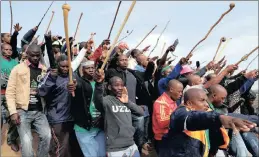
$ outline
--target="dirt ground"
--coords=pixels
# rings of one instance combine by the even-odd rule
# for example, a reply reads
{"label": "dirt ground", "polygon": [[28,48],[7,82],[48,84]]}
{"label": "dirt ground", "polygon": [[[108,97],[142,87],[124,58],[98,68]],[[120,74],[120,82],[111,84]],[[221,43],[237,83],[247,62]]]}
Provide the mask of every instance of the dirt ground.
{"label": "dirt ground", "polygon": [[[20,151],[18,152],[14,152],[7,143],[7,125],[4,125],[2,131],[1,140],[2,138],[1,147],[1,157],[21,157],[21,155]],[[34,141],[34,145],[33,143],[34,149],[35,150],[37,150],[37,140],[38,138],[36,133],[33,133]]]}

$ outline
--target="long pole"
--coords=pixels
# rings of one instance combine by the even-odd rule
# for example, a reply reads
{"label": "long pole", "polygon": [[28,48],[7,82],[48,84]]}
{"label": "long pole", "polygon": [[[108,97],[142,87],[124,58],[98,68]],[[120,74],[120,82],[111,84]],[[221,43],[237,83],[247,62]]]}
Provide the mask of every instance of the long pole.
{"label": "long pole", "polygon": [[108,39],[110,39],[110,36],[115,23],[119,9],[122,1],[119,1],[119,3],[115,14],[113,22],[110,29],[109,34],[107,38]]}
{"label": "long pole", "polygon": [[113,43],[111,47],[107,53],[107,55],[101,67],[101,70],[103,70],[106,64],[109,59],[110,54],[113,49],[114,49],[115,45],[116,44],[119,37],[129,17],[136,3],[136,0],[134,0],[131,5],[127,13],[126,17],[125,17],[123,22],[121,26],[120,25],[119,33],[118,31],[117,35],[113,41]]}
{"label": "long pole", "polygon": [[147,34],[140,42],[135,48],[136,50],[138,46],[151,34],[157,26],[156,24],[151,30],[151,32],[150,30]]}
{"label": "long pole", "polygon": [[[69,84],[73,84],[72,75],[71,59],[70,46],[69,38],[68,27],[68,14],[70,10],[70,6],[68,4],[64,4],[62,7],[63,11],[64,21],[64,26],[65,34],[67,49],[68,64],[69,66]],[[75,93],[72,93],[73,98],[75,95]]]}

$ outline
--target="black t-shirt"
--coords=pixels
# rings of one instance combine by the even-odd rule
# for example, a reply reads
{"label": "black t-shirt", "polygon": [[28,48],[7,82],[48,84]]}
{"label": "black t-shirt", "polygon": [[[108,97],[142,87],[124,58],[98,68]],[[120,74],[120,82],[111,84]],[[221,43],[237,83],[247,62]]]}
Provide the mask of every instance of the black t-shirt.
{"label": "black t-shirt", "polygon": [[40,78],[39,75],[41,75],[41,71],[43,71],[39,68],[37,68],[30,66],[29,65],[30,71],[30,97],[28,111],[42,111],[42,105],[40,97],[38,94],[38,85],[40,80],[38,79]]}

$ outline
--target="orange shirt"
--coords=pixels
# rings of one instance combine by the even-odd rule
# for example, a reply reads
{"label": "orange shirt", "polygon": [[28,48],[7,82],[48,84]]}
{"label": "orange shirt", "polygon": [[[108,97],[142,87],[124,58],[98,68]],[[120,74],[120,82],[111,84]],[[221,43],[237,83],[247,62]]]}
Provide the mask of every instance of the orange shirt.
{"label": "orange shirt", "polygon": [[154,138],[157,140],[162,140],[162,136],[167,133],[168,133],[170,121],[170,117],[172,113],[173,112],[174,112],[177,107],[177,105],[175,101],[174,101],[164,92],[155,102],[153,106],[152,125],[153,130],[154,134]]}

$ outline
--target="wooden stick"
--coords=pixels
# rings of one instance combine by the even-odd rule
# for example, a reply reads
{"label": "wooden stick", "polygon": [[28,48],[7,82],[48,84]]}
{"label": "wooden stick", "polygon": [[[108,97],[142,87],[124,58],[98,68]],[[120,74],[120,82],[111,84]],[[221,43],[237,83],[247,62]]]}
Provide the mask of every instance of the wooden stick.
{"label": "wooden stick", "polygon": [[213,61],[215,61],[217,55],[220,47],[222,43],[226,41],[226,38],[224,37],[223,36],[220,40],[220,42],[218,46],[215,54],[213,58]]}
{"label": "wooden stick", "polygon": [[122,1],[119,1],[119,3],[115,14],[114,19],[109,32],[107,39],[110,39],[110,37],[113,27],[115,23],[118,12]]}
{"label": "wooden stick", "polygon": [[[56,12],[52,11],[52,15],[47,28],[45,34],[47,34],[49,30],[50,25],[54,16],[54,13]],[[44,36],[42,42],[43,43],[45,39],[45,38]]]}
{"label": "wooden stick", "polygon": [[247,66],[245,70],[249,69],[248,68],[251,64],[258,56],[259,54],[257,54],[256,57],[253,58]]}
{"label": "wooden stick", "polygon": [[[67,53],[69,68],[69,84],[73,84],[72,73],[71,61],[70,44],[69,40],[68,25],[68,13],[70,10],[70,6],[68,4],[64,4],[62,7],[63,10],[64,22],[65,37],[66,39]],[[72,93],[73,98],[75,95],[75,93]]]}
{"label": "wooden stick", "polygon": [[217,58],[221,55],[223,51],[226,47],[226,46],[232,38],[228,38],[230,39],[226,39],[226,41],[224,45],[216,57],[215,60],[217,60]]}
{"label": "wooden stick", "polygon": [[242,61],[246,60],[249,56],[259,48],[259,46],[258,46],[255,48],[249,53],[243,56],[240,61],[239,61],[234,65],[239,65]]}
{"label": "wooden stick", "polygon": [[10,31],[10,35],[12,35],[13,21],[12,7],[11,0],[9,0],[10,9],[11,23]]}
{"label": "wooden stick", "polygon": [[118,41],[116,44],[116,45],[120,42],[125,39],[132,34],[133,30],[132,31],[128,33],[127,31],[128,34],[119,40]]}
{"label": "wooden stick", "polygon": [[40,25],[48,11],[54,2],[53,0],[50,5],[44,14],[42,18],[37,26],[39,28]]}
{"label": "wooden stick", "polygon": [[151,32],[150,30],[147,34],[140,42],[135,48],[136,50],[138,46],[151,34],[157,26],[156,24],[151,30]]}
{"label": "wooden stick", "polygon": [[158,38],[157,37],[157,41],[154,47],[150,52],[148,56],[149,58],[151,54],[153,51],[154,51],[158,44],[160,38],[168,26],[169,22],[170,24],[170,19],[166,24],[166,25],[163,30],[160,34]]}
{"label": "wooden stick", "polygon": [[[94,41],[93,38],[95,34],[96,36],[96,33],[91,33],[91,35],[90,40]],[[95,43],[93,41],[93,53],[95,50]]]}
{"label": "wooden stick", "polygon": [[107,55],[101,67],[101,70],[103,70],[106,64],[109,59],[110,54],[114,48],[116,43],[117,43],[117,41],[127,21],[136,3],[136,0],[134,0],[131,5],[123,22],[119,30],[119,32],[118,32],[116,37],[115,38],[111,47],[107,53]]}
{"label": "wooden stick", "polygon": [[213,29],[223,18],[223,17],[231,11],[235,6],[234,2],[233,4],[232,2],[229,7],[230,7],[229,10],[228,10],[224,13],[223,13],[216,23],[212,26],[203,39],[200,40],[192,49],[187,56],[188,59],[189,57],[195,48],[202,42],[206,39]]}
{"label": "wooden stick", "polygon": [[83,13],[81,13],[80,16],[79,20],[77,24],[76,30],[74,36],[74,40],[77,34],[80,22],[83,15]]}
{"label": "wooden stick", "polygon": [[164,42],[161,54],[160,58],[161,57],[162,57],[164,53],[165,45],[166,47],[166,42]]}

